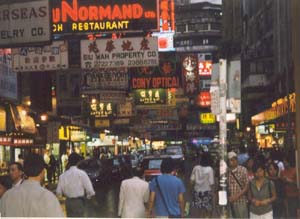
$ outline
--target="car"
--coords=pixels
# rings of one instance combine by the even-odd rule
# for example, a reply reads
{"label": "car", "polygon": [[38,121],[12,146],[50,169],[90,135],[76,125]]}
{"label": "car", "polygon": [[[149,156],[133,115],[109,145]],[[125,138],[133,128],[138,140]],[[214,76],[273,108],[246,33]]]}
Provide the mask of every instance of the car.
{"label": "car", "polygon": [[154,178],[162,174],[160,170],[160,168],[161,164],[164,159],[171,158],[171,156],[167,155],[150,155],[144,157],[141,165],[144,170],[144,174],[145,178],[146,181],[150,181]]}
{"label": "car", "polygon": [[92,159],[81,160],[77,166],[78,166],[78,168],[86,172],[91,181],[94,186],[98,184],[103,183],[106,181],[106,174],[104,166],[100,160],[92,158]]}

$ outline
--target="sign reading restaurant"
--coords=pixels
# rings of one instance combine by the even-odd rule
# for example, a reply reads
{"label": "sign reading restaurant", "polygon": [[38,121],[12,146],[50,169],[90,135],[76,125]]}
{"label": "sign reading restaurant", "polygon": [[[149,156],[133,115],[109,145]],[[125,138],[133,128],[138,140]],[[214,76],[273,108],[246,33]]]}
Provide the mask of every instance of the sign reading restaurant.
{"label": "sign reading restaurant", "polygon": [[131,67],[152,66],[156,66],[159,64],[158,59],[158,45],[157,38],[153,37],[138,37],[134,38],[126,38],[111,40],[113,39],[104,39],[92,41],[88,40],[81,40],[81,67],[85,69],[116,68],[117,67]]}
{"label": "sign reading restaurant", "polygon": [[53,0],[52,3],[53,7],[52,11],[53,33],[58,34],[83,33],[92,32],[138,31],[145,30],[158,30],[159,26],[158,0],[128,0],[124,1],[114,0],[96,0],[92,1],[82,0]]}
{"label": "sign reading restaurant", "polygon": [[50,24],[50,17],[49,0],[35,0],[31,1],[6,1],[7,3],[3,4],[1,0],[0,7],[0,47],[5,48],[9,48],[9,47],[27,44],[39,44],[47,42],[50,42],[51,37]]}

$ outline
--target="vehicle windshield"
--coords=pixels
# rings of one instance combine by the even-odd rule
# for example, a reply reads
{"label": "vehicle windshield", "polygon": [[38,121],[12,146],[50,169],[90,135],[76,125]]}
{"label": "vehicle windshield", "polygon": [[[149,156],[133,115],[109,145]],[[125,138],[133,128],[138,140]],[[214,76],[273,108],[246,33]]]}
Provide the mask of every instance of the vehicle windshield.
{"label": "vehicle windshield", "polygon": [[160,168],[162,161],[161,159],[157,160],[149,160],[149,166],[148,164],[149,169],[160,169]]}
{"label": "vehicle windshield", "polygon": [[167,154],[177,155],[181,155],[182,154],[182,150],[179,146],[178,148],[167,148],[166,150]]}

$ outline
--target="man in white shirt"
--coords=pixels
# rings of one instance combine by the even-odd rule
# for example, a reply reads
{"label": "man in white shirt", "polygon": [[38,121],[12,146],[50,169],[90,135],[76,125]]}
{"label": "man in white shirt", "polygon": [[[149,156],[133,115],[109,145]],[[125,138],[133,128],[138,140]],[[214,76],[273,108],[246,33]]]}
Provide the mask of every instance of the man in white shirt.
{"label": "man in white shirt", "polygon": [[13,187],[18,187],[21,183],[22,185],[24,173],[23,167],[20,163],[16,162],[14,162],[9,165],[9,175],[13,183]]}
{"label": "man in white shirt", "polygon": [[122,217],[123,218],[144,218],[146,217],[145,212],[145,204],[148,200],[149,196],[149,184],[145,181],[141,179],[143,175],[143,169],[139,167],[137,167],[134,172],[134,177],[130,179],[124,180],[122,181],[120,190],[119,199],[118,215]]}
{"label": "man in white shirt", "polygon": [[25,158],[24,163],[24,172],[28,178],[19,186],[9,190],[2,196],[1,201],[0,208],[1,216],[6,217],[64,217],[64,214],[58,200],[54,194],[41,186],[41,184],[44,179],[44,174],[45,164],[43,159],[40,155],[36,154],[30,154]]}
{"label": "man in white shirt", "polygon": [[87,174],[82,170],[78,169],[76,165],[82,158],[81,156],[73,152],[68,159],[68,165],[70,168],[65,171],[62,175],[60,175],[56,191],[56,195],[60,196],[64,195],[66,198],[66,207],[67,217],[84,217],[84,199],[86,194],[88,199],[91,199],[95,194],[92,184]]}

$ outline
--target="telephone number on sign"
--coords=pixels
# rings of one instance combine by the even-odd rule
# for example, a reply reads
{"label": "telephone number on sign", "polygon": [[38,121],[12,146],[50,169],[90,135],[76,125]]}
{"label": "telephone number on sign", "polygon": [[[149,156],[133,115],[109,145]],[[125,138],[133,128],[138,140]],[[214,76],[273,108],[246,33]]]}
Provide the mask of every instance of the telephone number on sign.
{"label": "telephone number on sign", "polygon": [[150,59],[148,60],[128,60],[128,65],[129,67],[136,66],[149,66],[158,65],[158,61],[154,59]]}
{"label": "telephone number on sign", "polygon": [[113,67],[120,67],[125,65],[124,61],[120,60],[121,61],[98,61],[94,62],[94,67],[97,68]]}
{"label": "telephone number on sign", "polygon": [[146,66],[154,66],[158,65],[158,61],[153,59],[149,59],[151,60],[130,60],[122,61],[124,60],[112,61],[95,61],[94,64],[94,68],[101,68],[118,67],[129,67]]}

